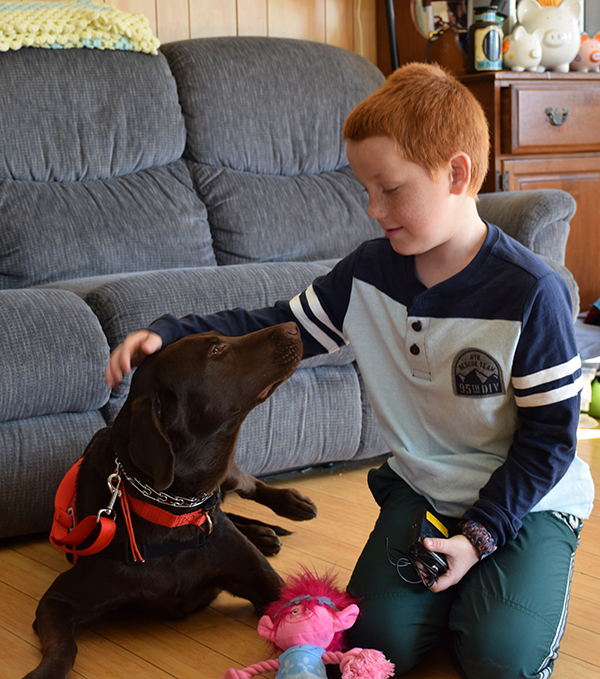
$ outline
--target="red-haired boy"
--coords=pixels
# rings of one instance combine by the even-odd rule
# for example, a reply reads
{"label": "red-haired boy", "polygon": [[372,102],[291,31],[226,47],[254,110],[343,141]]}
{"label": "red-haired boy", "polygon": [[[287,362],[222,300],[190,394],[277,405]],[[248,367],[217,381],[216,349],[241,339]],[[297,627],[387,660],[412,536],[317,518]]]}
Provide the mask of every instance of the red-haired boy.
{"label": "red-haired boy", "polygon": [[[488,130],[482,109],[465,87],[436,65],[410,64],[396,71],[379,90],[356,107],[344,125],[349,164],[369,195],[369,213],[382,227],[386,237],[366,242],[293,300],[252,312],[236,310],[205,317],[161,317],[146,330],[131,335],[113,352],[106,379],[113,386],[142,358],[186,334],[214,329],[234,336],[293,319],[300,327],[306,356],[333,351],[350,342],[392,458],[369,474],[369,482],[381,514],[352,575],[348,592],[361,598],[361,616],[349,633],[352,645],[381,649],[402,674],[437,644],[443,630],[450,629],[460,670],[468,679],[506,679],[550,676],[565,623],[574,555],[582,522],[591,510],[594,489],[589,469],[575,454],[581,372],[573,331],[570,298],[565,281],[532,253],[478,216],[476,196],[487,170]],[[406,550],[416,510],[425,506],[456,531],[449,539],[426,540],[426,548],[445,554],[449,569],[431,588],[406,583],[387,559],[385,541],[394,549]]]}

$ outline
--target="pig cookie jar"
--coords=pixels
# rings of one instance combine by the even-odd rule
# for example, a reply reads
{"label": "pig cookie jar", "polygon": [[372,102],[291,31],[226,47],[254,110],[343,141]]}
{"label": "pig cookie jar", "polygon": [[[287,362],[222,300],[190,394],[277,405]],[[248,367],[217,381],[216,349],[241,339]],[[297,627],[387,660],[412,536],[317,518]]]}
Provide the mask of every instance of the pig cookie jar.
{"label": "pig cookie jar", "polygon": [[518,25],[510,36],[506,38],[503,43],[503,65],[505,69],[516,71],[536,71],[541,61],[542,53],[541,42],[544,32],[542,28],[538,28],[531,34],[527,32],[523,26]]}
{"label": "pig cookie jar", "polygon": [[581,71],[586,72],[591,71],[600,72],[600,32],[590,39],[585,32],[581,37],[581,43],[579,51],[573,62],[571,63],[570,68],[573,71]]}
{"label": "pig cookie jar", "polygon": [[531,34],[539,28],[543,28],[543,35],[541,43],[542,51],[541,61],[538,70],[549,70],[563,72],[568,72],[570,64],[579,52],[580,46],[579,18],[581,11],[581,6],[579,0],[563,0],[559,6],[542,6],[535,0],[521,0],[517,7],[517,15],[519,23]]}

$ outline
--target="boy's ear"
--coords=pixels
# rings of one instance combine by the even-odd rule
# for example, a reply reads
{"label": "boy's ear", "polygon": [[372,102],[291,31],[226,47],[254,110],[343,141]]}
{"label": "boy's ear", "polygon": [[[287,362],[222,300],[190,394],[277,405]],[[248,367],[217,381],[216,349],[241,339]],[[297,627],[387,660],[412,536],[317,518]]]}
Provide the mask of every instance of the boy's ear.
{"label": "boy's ear", "polygon": [[466,192],[469,186],[471,178],[471,159],[465,152],[458,152],[450,159],[451,179],[451,194],[459,195]]}

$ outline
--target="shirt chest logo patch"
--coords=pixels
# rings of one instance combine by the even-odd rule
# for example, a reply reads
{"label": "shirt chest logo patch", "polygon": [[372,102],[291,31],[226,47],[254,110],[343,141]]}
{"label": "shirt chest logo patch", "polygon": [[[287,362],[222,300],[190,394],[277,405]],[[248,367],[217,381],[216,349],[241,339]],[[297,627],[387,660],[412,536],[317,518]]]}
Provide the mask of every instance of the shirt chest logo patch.
{"label": "shirt chest logo patch", "polygon": [[460,352],[453,361],[452,376],[454,393],[458,396],[481,398],[505,394],[505,389],[502,370],[497,361],[487,353],[475,348],[470,348]]}

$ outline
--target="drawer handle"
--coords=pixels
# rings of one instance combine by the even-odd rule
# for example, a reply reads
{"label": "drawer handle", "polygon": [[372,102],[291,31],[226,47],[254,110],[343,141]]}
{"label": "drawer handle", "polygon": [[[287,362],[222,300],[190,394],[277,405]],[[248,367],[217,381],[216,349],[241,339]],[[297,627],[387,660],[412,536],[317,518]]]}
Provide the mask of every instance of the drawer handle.
{"label": "drawer handle", "polygon": [[551,125],[559,127],[569,120],[569,115],[570,111],[569,108],[562,108],[560,111],[558,108],[554,109],[550,107],[545,108],[546,118]]}

